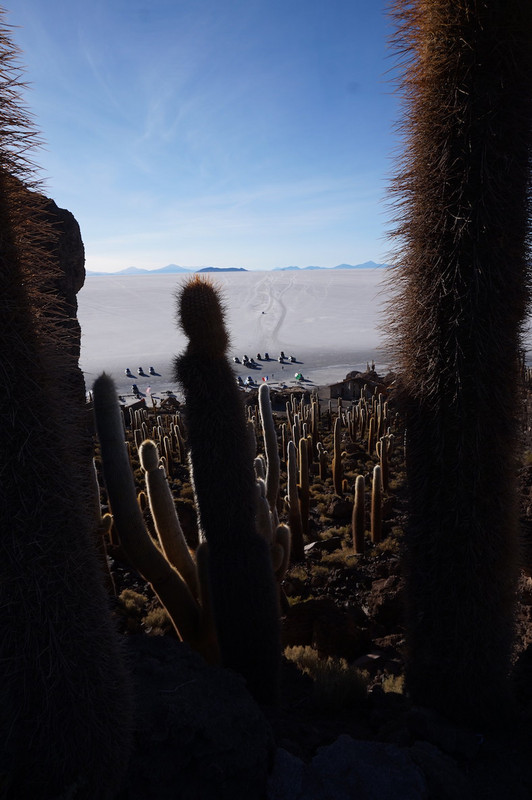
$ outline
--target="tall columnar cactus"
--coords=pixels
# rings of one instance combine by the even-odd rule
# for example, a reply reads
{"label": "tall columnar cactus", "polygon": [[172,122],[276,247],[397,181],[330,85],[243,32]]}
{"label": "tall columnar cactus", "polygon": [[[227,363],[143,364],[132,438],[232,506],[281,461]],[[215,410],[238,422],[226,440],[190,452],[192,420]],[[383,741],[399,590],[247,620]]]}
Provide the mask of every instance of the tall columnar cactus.
{"label": "tall columnar cactus", "polygon": [[382,496],[383,492],[382,469],[380,465],[375,465],[373,471],[373,475],[371,495],[371,523],[370,527],[371,533],[371,541],[375,544],[380,543],[382,536]]}
{"label": "tall columnar cactus", "polygon": [[309,448],[309,440],[306,438],[301,438],[299,442],[299,481],[298,485],[299,503],[303,533],[303,537],[308,536],[309,530],[310,489],[309,482]]}
{"label": "tall columnar cactus", "polygon": [[333,450],[332,469],[334,492],[341,497],[343,493],[342,478],[343,480],[343,471],[341,451],[341,421],[339,416],[337,416],[334,422],[333,435]]}
{"label": "tall columnar cactus", "polygon": [[274,527],[273,516],[266,495],[266,484],[264,478],[257,476],[256,486],[257,494],[256,523],[257,529],[261,536],[271,545],[274,540]]}
{"label": "tall columnar cactus", "polygon": [[186,421],[195,492],[201,527],[208,543],[208,557],[212,600],[222,662],[244,675],[253,694],[260,702],[273,703],[277,694],[280,657],[279,625],[275,582],[268,545],[255,529],[256,491],[252,449],[241,396],[226,354],[228,339],[222,306],[213,284],[197,276],[185,283],[178,296],[178,312],[181,325],[189,340],[187,350],[175,360],[176,377],[183,387],[186,401]]}
{"label": "tall columnar cactus", "polygon": [[369,419],[368,430],[367,448],[367,452],[369,455],[373,455],[375,451],[375,447],[376,431],[375,417],[372,412],[372,414]]}
{"label": "tall columnar cactus", "polygon": [[296,447],[293,441],[289,440],[287,448],[287,497],[289,528],[291,532],[292,542],[291,548],[293,561],[303,561],[305,556],[304,547],[303,527],[299,499],[298,472],[297,454]]}
{"label": "tall columnar cactus", "polygon": [[272,560],[277,581],[280,584],[286,573],[290,561],[291,545],[291,532],[289,526],[281,523],[276,527],[274,539],[274,548],[272,552]]}
{"label": "tall columnar cactus", "polygon": [[405,150],[394,188],[398,202],[397,232],[403,248],[394,261],[393,280],[402,286],[402,294],[395,302],[394,346],[404,383],[410,518],[407,540],[408,685],[414,701],[471,723],[492,718],[507,709],[507,677],[510,665],[516,563],[515,430],[518,345],[528,296],[530,150],[532,139],[532,4],[518,0],[416,0],[395,3],[398,20],[396,43],[404,63]]}
{"label": "tall columnar cactus", "polygon": [[364,553],[365,547],[365,479],[363,475],[358,475],[355,482],[354,502],[352,514],[352,534],[354,550],[356,554]]}
{"label": "tall columnar cactus", "polygon": [[267,466],[266,473],[266,494],[271,510],[276,509],[279,493],[280,469],[280,464],[279,449],[271,404],[269,385],[262,383],[258,391],[259,410],[263,432]]}
{"label": "tall columnar cactus", "polygon": [[389,436],[387,435],[377,442],[376,450],[379,460],[379,464],[381,472],[381,479],[383,491],[387,492],[389,488],[389,461],[391,444]]}
{"label": "tall columnar cactus", "polygon": [[190,554],[181,526],[172,494],[164,470],[161,466],[157,445],[152,440],[147,440],[142,443],[139,454],[141,465],[144,470],[149,504],[158,538],[163,552],[168,561],[177,569],[187,584],[194,597],[199,597],[199,590],[196,566]]}
{"label": "tall columnar cactus", "polygon": [[266,485],[264,479],[258,478],[256,483],[257,493],[257,505],[256,522],[258,531],[268,544],[272,563],[272,567],[275,575],[280,602],[280,608],[287,600],[280,584],[283,579],[289,564],[291,547],[291,535],[289,527],[284,524],[279,524],[278,519],[277,509],[271,510],[266,495]]}
{"label": "tall columnar cactus", "polygon": [[317,398],[312,401],[311,408],[311,433],[312,437],[313,453],[316,452],[319,439],[319,430],[320,410],[319,401]]}
{"label": "tall columnar cactus", "polygon": [[322,443],[318,441],[317,448],[317,452],[319,468],[319,477],[322,482],[326,480],[328,471],[328,453],[324,448]]}
{"label": "tall columnar cactus", "polygon": [[[54,236],[46,225],[27,159],[33,128],[18,98],[18,62],[7,31],[0,17],[0,313],[3,333],[0,337],[2,446],[0,450],[1,497],[0,614],[0,795],[12,798],[36,797],[46,800],[60,796],[112,798],[117,792],[127,766],[131,736],[131,694],[117,636],[112,624],[95,545],[97,518],[90,486],[91,455],[85,448],[82,419],[83,401],[69,394],[72,382],[64,379],[73,367],[72,329],[61,325],[62,302],[53,289],[58,269],[49,245]],[[60,399],[56,388],[66,390]]]}

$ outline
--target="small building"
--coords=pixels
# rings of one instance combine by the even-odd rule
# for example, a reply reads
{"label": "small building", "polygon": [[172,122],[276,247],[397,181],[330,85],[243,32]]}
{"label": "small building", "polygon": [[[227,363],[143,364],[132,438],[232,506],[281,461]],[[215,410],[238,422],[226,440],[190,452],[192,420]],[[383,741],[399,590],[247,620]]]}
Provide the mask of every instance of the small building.
{"label": "small building", "polygon": [[384,377],[379,376],[376,371],[372,370],[364,373],[356,371],[350,372],[344,380],[333,384],[328,387],[329,391],[329,399],[339,398],[350,401],[360,399],[366,385],[366,399],[370,397],[376,392],[383,395],[386,399],[395,379],[394,373],[390,373]]}
{"label": "small building", "polygon": [[141,398],[125,403],[120,406],[124,416],[125,425],[128,427],[132,424],[132,415],[135,410],[142,409],[146,408],[146,403],[144,398]]}
{"label": "small building", "polygon": [[334,399],[339,398],[347,400],[358,400],[361,396],[364,386],[368,383],[367,378],[361,375],[360,377],[355,377],[347,378],[342,381],[329,385],[329,398]]}

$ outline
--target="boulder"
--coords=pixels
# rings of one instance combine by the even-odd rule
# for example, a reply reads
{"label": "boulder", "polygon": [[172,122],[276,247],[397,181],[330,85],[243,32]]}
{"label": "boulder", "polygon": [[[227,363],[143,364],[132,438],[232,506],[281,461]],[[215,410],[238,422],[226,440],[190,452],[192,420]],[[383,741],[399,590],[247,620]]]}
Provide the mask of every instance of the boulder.
{"label": "boulder", "polygon": [[402,583],[400,577],[394,574],[390,577],[373,581],[371,591],[367,599],[368,614],[370,618],[380,625],[387,627],[398,625],[402,621],[403,617]]}
{"label": "boulder", "polygon": [[342,735],[331,745],[320,748],[309,766],[280,748],[276,754],[274,768],[268,782],[268,800],[347,800],[423,800],[428,797],[427,784],[421,771],[410,756],[408,750],[389,744],[355,740],[347,735]]}
{"label": "boulder", "polygon": [[273,742],[271,729],[262,712],[249,693],[241,676],[223,668],[210,666],[187,645],[170,638],[135,635],[126,638],[136,690],[136,711],[134,749],[128,773],[128,781],[119,800],[264,800],[268,771],[273,762]]}

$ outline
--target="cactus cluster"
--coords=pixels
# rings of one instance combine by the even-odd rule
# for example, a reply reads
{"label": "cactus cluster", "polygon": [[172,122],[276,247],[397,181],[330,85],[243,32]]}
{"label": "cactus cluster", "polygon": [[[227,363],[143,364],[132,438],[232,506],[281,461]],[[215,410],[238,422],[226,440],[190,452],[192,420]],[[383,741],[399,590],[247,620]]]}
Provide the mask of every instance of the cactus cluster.
{"label": "cactus cluster", "polygon": [[[280,423],[276,446],[281,449],[281,462],[286,472],[286,489],[284,504],[291,535],[291,559],[292,563],[304,561],[305,555],[304,546],[309,539],[312,499],[310,489],[311,480],[318,476],[321,482],[327,482],[330,473],[335,494],[345,498],[349,493],[349,484],[344,475],[344,462],[347,458],[346,448],[354,448],[366,453],[372,465],[378,458],[377,471],[372,466],[370,472],[358,482],[358,502],[355,497],[357,478],[353,484],[353,505],[358,507],[352,521],[353,542],[355,553],[365,552],[364,535],[367,529],[372,542],[377,545],[382,537],[382,507],[389,490],[390,464],[393,451],[394,433],[398,423],[397,416],[392,417],[388,401],[384,398],[382,387],[376,386],[372,393],[366,385],[358,399],[348,402],[338,399],[335,404],[331,399],[326,410],[322,415],[316,396],[308,403],[292,394],[285,406],[285,422]],[[260,410],[251,404],[248,408],[248,420],[255,433],[259,434],[257,418]],[[332,429],[333,458],[331,460],[323,442]],[[365,486],[371,486],[371,497],[368,504]],[[370,524],[366,526],[367,504],[371,509],[369,514]]]}

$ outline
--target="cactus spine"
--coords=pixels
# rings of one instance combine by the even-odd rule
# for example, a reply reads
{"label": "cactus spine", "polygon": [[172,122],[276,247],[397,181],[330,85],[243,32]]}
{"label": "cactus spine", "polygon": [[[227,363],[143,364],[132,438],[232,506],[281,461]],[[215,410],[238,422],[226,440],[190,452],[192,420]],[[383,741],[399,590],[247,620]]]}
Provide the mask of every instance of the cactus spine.
{"label": "cactus spine", "polygon": [[241,397],[226,355],[228,339],[222,306],[215,288],[207,281],[195,277],[185,283],[178,296],[178,312],[181,325],[189,340],[187,350],[175,360],[176,377],[183,387],[186,403],[186,421],[194,487],[201,526],[207,541],[211,593],[222,663],[242,673],[254,697],[264,703],[273,703],[277,697],[280,659],[280,642],[276,587],[268,545],[256,530],[256,492],[253,462],[254,456]]}
{"label": "cactus spine", "polygon": [[528,295],[530,154],[532,137],[532,5],[521,0],[478,2],[474,0],[420,0],[395,4],[398,18],[397,49],[404,65],[406,147],[394,189],[399,202],[397,233],[403,245],[393,277],[404,289],[395,309],[394,347],[404,381],[404,404],[408,442],[406,451],[411,513],[407,538],[408,685],[415,703],[428,705],[471,725],[493,719],[508,709],[508,675],[512,645],[517,533],[516,498],[514,484],[517,354]]}

